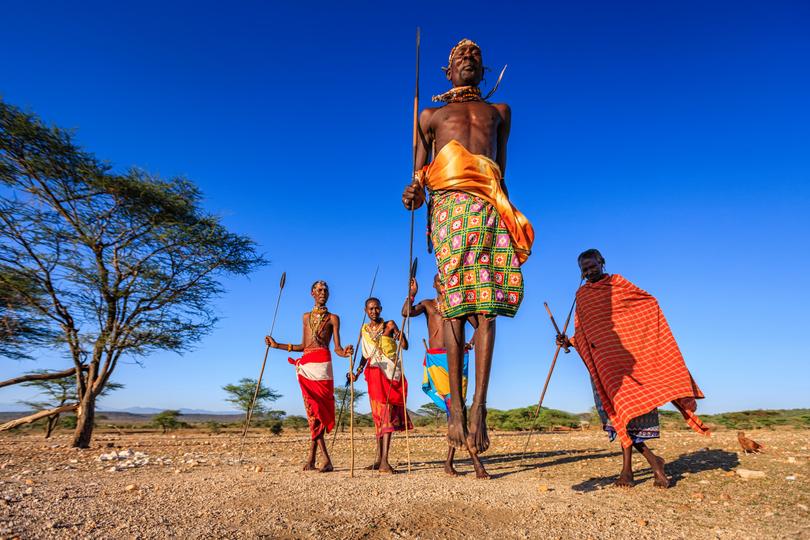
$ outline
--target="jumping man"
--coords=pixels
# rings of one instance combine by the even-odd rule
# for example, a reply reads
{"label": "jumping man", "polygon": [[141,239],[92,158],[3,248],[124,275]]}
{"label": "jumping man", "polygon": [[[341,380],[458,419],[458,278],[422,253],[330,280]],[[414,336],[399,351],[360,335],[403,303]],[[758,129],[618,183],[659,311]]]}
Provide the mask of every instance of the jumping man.
{"label": "jumping man", "polygon": [[[403,191],[402,202],[408,209],[421,207],[425,200],[425,188],[430,192],[429,217],[429,233],[435,252],[437,267],[445,293],[440,309],[445,320],[444,338],[449,370],[451,403],[448,424],[448,442],[456,447],[466,446],[471,455],[477,455],[490,447],[486,426],[486,401],[495,337],[495,322],[498,315],[514,317],[523,298],[523,278],[520,267],[529,256],[535,233],[526,218],[509,201],[504,179],[511,112],[507,104],[491,104],[483,100],[478,86],[483,78],[484,69],[480,46],[466,39],[459,42],[450,52],[446,75],[453,85],[451,90],[433,99],[447,103],[442,107],[424,109],[419,118],[422,144],[418,144],[414,182]],[[476,386],[468,424],[462,389],[465,336],[464,324],[469,321],[476,328],[475,343]],[[478,478],[490,477],[477,459],[474,463]]]}

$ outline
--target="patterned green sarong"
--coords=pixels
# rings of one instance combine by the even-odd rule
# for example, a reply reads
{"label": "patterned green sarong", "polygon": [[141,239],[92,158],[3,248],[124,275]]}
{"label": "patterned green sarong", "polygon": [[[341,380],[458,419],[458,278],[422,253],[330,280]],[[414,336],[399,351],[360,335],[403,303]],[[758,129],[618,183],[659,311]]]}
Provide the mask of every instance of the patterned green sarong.
{"label": "patterned green sarong", "polygon": [[445,288],[443,314],[444,318],[454,318],[476,313],[514,317],[523,298],[523,279],[518,260],[513,249],[508,230],[502,224],[499,215],[493,206],[479,198],[460,191],[438,191],[432,193],[431,236],[441,281]]}

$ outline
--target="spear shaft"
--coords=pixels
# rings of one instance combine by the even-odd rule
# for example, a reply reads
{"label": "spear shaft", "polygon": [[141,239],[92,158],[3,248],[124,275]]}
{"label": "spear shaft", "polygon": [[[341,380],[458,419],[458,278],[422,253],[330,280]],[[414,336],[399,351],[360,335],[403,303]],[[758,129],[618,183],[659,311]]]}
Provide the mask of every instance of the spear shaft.
{"label": "spear shaft", "polygon": [[[254,393],[247,412],[245,424],[241,437],[240,446],[239,460],[241,463],[244,441],[249,427],[252,414],[259,392],[267,359],[269,354],[270,346],[267,344],[264,357]],[[280,281],[279,290],[270,331],[270,335],[272,336],[279,308],[281,295],[286,282],[286,272],[283,272]]]}

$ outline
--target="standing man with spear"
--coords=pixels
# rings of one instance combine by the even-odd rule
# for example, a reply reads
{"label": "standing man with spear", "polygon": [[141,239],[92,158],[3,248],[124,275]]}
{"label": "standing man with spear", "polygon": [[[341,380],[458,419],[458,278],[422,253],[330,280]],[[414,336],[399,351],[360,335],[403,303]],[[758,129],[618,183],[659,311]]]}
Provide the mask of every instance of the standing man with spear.
{"label": "standing man with spear", "polygon": [[353,346],[342,347],[340,337],[340,319],[336,314],[330,313],[326,306],[329,296],[329,289],[327,283],[319,280],[312,284],[311,294],[315,302],[313,309],[303,315],[303,336],[301,344],[284,344],[276,342],[272,336],[266,336],[265,340],[268,347],[285,350],[289,352],[304,352],[303,356],[296,360],[289,357],[288,362],[295,365],[311,433],[311,441],[307,460],[302,470],[308,471],[316,469],[316,449],[320,449],[324,460],[318,472],[331,472],[333,468],[325,441],[325,434],[335,427],[335,409],[333,375],[331,357],[328,347],[330,341],[334,340],[334,352],[345,359],[352,356]]}
{"label": "standing man with spear", "polygon": [[634,448],[646,458],[653,472],[655,487],[667,488],[671,484],[664,470],[664,460],[652,452],[646,442],[659,436],[658,407],[670,401],[680,411],[689,426],[698,433],[708,435],[709,431],[696,414],[696,400],[704,397],[688,370],[667,322],[655,298],[620,275],[605,273],[605,259],[597,249],[589,249],[579,254],[578,263],[581,275],[587,282],[576,292],[575,334],[569,339],[564,330],[558,333],[556,341],[558,347],[574,347],[584,362],[590,375],[597,412],[611,441],[618,437],[623,449],[623,465],[615,485],[626,488],[633,487],[632,452]]}
{"label": "standing man with spear", "polygon": [[[448,442],[456,447],[466,446],[471,455],[477,456],[489,447],[486,423],[486,400],[495,339],[495,320],[498,315],[514,317],[523,298],[523,277],[520,268],[530,254],[534,236],[532,225],[510,202],[504,180],[507,144],[511,120],[511,110],[507,104],[489,104],[481,94],[479,87],[484,71],[480,46],[465,38],[451,49],[445,74],[454,87],[433,99],[446,105],[423,110],[419,118],[420,142],[416,148],[413,182],[404,190],[402,201],[407,209],[419,208],[425,201],[425,188],[431,195],[428,210],[430,238],[435,249],[437,267],[446,295],[440,308],[445,321],[444,331],[449,371],[451,403],[448,424]],[[468,425],[466,408],[462,396],[462,373],[465,339],[464,324],[469,321],[475,327],[476,385]],[[483,466],[474,460],[477,478],[489,478]]]}

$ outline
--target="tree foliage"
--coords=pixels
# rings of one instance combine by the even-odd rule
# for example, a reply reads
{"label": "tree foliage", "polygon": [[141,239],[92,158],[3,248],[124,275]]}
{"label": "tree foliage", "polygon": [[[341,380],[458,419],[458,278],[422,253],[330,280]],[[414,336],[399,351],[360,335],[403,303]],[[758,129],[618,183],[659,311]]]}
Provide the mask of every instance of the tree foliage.
{"label": "tree foliage", "polygon": [[55,336],[45,317],[32,308],[26,298],[35,298],[42,299],[44,292],[34,281],[25,276],[16,275],[12,270],[0,264],[0,356],[15,359],[30,359],[30,348],[47,344]]}
{"label": "tree foliage", "polygon": [[[221,388],[228,394],[227,401],[239,409],[247,414],[251,404],[256,388],[257,379],[247,378],[243,378],[236,384],[227,384]],[[253,409],[253,413],[254,417],[260,417],[273,412],[282,413],[274,419],[284,415],[284,411],[269,411],[267,407],[270,403],[279,399],[282,395],[270,388],[262,384],[259,389]]]}
{"label": "tree foliage", "polygon": [[438,406],[431,401],[421,406],[416,412],[420,415],[430,419],[434,422],[435,426],[438,427],[442,419],[446,419],[446,412],[444,408]]}
{"label": "tree foliage", "polygon": [[183,427],[185,424],[178,419],[181,415],[180,410],[164,410],[153,417],[151,422],[154,426],[162,428],[163,433]]}
{"label": "tree foliage", "polygon": [[186,351],[213,327],[216,319],[210,302],[224,291],[219,280],[228,275],[246,275],[264,262],[250,239],[227,231],[218,218],[201,210],[201,192],[185,178],[162,179],[135,168],[119,173],[76,145],[70,132],[43,124],[39,119],[0,100],[0,204],[0,287],[20,299],[21,307],[46,322],[50,330],[59,330],[58,344],[63,346],[76,369],[78,410],[74,446],[89,446],[96,400],[124,354],[135,361],[156,350]]}
{"label": "tree foliage", "polygon": [[[342,418],[335,420],[340,422],[340,425],[335,427],[344,432],[350,421],[350,407],[349,402],[351,398],[350,396],[351,392],[350,388],[342,386],[334,387],[334,393],[337,411],[338,414],[342,403],[343,405],[343,413]],[[359,399],[365,396],[366,392],[355,387],[354,392],[354,400],[351,405],[351,410],[355,411],[355,420],[357,420],[358,416],[356,412],[356,405]]]}

